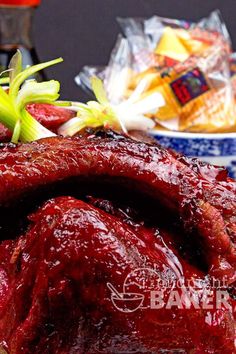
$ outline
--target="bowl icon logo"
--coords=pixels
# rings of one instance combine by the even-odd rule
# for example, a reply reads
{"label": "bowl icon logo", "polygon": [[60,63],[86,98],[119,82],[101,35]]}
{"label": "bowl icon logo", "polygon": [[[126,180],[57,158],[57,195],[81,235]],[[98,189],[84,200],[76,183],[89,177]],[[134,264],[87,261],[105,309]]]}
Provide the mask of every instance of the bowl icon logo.
{"label": "bowl icon logo", "polygon": [[111,293],[111,298],[112,303],[116,309],[124,313],[130,313],[135,311],[139,309],[147,309],[151,308],[152,304],[152,296],[153,292],[159,291],[163,292],[163,286],[165,290],[170,289],[174,286],[176,280],[181,278],[181,276],[177,277],[176,273],[172,270],[163,268],[163,263],[161,267],[158,263],[154,268],[154,269],[147,267],[136,268],[129,273],[126,277],[123,284],[122,291],[118,291],[111,283],[107,283],[107,286]]}
{"label": "bowl icon logo", "polygon": [[115,308],[121,312],[126,313],[131,313],[137,310],[142,306],[144,299],[144,295],[142,294],[136,293],[132,293],[118,292],[118,291],[111,283],[107,283],[107,287],[110,289],[111,293],[111,300]]}

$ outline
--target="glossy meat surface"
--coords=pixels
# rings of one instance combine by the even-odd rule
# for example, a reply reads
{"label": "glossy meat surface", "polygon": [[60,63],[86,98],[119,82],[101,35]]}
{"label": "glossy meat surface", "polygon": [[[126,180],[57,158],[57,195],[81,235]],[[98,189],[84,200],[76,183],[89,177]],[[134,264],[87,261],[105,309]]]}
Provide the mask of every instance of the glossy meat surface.
{"label": "glossy meat surface", "polygon": [[[154,144],[135,141],[112,133],[98,133],[78,138],[48,138],[30,144],[2,145],[0,151],[0,233],[2,241],[0,247],[0,347],[12,354],[41,354],[152,353],[164,351],[187,353],[221,353],[230,354],[235,352],[235,293],[236,191],[235,182],[228,178],[224,169],[201,163],[197,160],[185,158]],[[12,217],[26,220],[29,210],[33,212],[15,234],[11,241],[4,225],[4,218],[9,218],[9,225],[13,227]],[[228,294],[227,303],[218,307],[218,291]],[[163,306],[158,308],[155,296],[163,291]],[[168,306],[173,291],[179,300],[178,305]],[[211,308],[204,302],[208,296],[213,298]],[[54,194],[63,196],[50,199]]]}
{"label": "glossy meat surface", "polygon": [[156,145],[137,142],[124,137],[112,138],[103,138],[98,137],[74,139],[60,137],[44,139],[30,144],[1,146],[0,155],[0,203],[8,202],[12,199],[18,198],[26,193],[45,185],[51,184],[59,180],[64,180],[70,177],[101,178],[113,181],[121,180],[124,184],[141,191],[145,194],[150,195],[178,215],[183,221],[188,233],[192,230],[196,232],[206,254],[209,273],[218,278],[227,278],[227,283],[233,283],[236,279],[236,203],[235,182],[228,179],[225,174],[210,166],[193,164]]}
{"label": "glossy meat surface", "polygon": [[28,112],[44,126],[50,130],[54,131],[52,132],[57,132],[57,130],[60,126],[60,125],[64,123],[75,116],[75,112],[68,109],[66,109],[62,107],[58,107],[48,104],[31,104],[27,106],[27,108]]}
{"label": "glossy meat surface", "polygon": [[[75,116],[75,112],[70,110],[48,104],[31,104],[27,106],[28,112],[44,126],[48,129],[56,133],[59,126]],[[5,126],[0,123],[0,142],[10,142],[12,134]]]}
{"label": "glossy meat surface", "polygon": [[[122,313],[115,308],[111,301],[108,283],[115,284],[117,289],[121,289],[127,275],[142,269],[154,269],[162,274],[169,274],[173,290],[177,280],[182,284],[181,289],[176,288],[180,294],[187,288],[187,280],[191,280],[198,290],[191,289],[192,295],[200,299],[202,289],[212,289],[209,280],[200,271],[186,263],[171,246],[171,237],[163,230],[159,232],[140,226],[127,225],[120,217],[111,215],[84,202],[68,197],[62,197],[46,203],[38,212],[31,216],[32,225],[26,234],[15,243],[7,241],[0,248],[1,278],[7,280],[1,284],[0,293],[4,293],[4,302],[0,309],[0,341],[11,354],[46,353],[105,353],[132,352],[155,353],[162,348],[171,350],[178,349],[185,353],[216,353],[219,347],[222,353],[232,353],[234,349],[234,320],[232,312],[227,309],[204,310],[200,309],[139,309],[132,313]],[[143,292],[153,288],[153,276],[147,273]],[[168,297],[170,289],[164,295]]]}

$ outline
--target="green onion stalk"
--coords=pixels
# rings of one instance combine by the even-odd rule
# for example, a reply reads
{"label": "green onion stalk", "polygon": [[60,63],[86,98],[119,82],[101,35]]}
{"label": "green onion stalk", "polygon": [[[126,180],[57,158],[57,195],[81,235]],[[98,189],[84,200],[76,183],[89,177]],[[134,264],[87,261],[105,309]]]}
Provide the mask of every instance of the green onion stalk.
{"label": "green onion stalk", "polygon": [[[36,80],[30,78],[39,71],[48,67],[59,63],[63,61],[62,57],[57,59],[43,63],[28,67],[25,69],[22,68],[22,56],[20,51],[18,50],[11,60],[8,72],[10,76],[2,78],[0,76],[0,122],[13,132],[11,142],[16,143],[19,141],[28,142],[46,137],[54,136],[55,134],[40,124],[37,120],[32,117],[26,109],[26,106],[31,103],[43,103],[56,104],[56,100],[59,98],[60,82],[53,80],[38,83]],[[9,85],[8,92],[1,85],[5,85],[5,83]]]}
{"label": "green onion stalk", "polygon": [[80,103],[72,103],[72,107],[77,112],[77,116],[62,125],[58,130],[59,134],[66,136],[72,136],[86,127],[91,127],[95,128],[100,127],[109,128],[118,132],[122,132],[126,133],[130,130],[137,129],[146,131],[152,129],[155,125],[154,121],[146,115],[156,112],[160,106],[164,105],[164,100],[161,94],[157,92],[152,93],[147,97],[142,98],[141,96],[142,92],[139,87],[144,88],[143,82],[141,82],[129,99],[125,100],[120,103],[115,105],[109,102],[105,89],[101,80],[94,76],[91,80],[91,86],[97,101],[90,101],[86,104]]}
{"label": "green onion stalk", "polygon": [[[37,72],[48,67],[63,62],[62,58],[57,59],[22,69],[22,56],[19,49],[12,58],[8,69],[3,73],[7,73],[9,77],[0,77],[0,122],[12,132],[12,143],[24,142],[29,142],[47,137],[55,136],[55,134],[43,126],[35,119],[31,115],[26,108],[28,104],[37,103],[45,103],[60,106],[69,106],[68,108],[77,112],[77,116],[65,123],[58,129],[58,133],[64,136],[72,136],[86,127],[90,127],[95,128],[100,127],[109,128],[119,132],[122,131],[126,133],[128,129],[136,128],[146,130],[153,127],[153,121],[144,115],[157,109],[162,103],[158,94],[154,94],[147,98],[136,102],[137,97],[136,93],[127,100],[116,106],[112,105],[109,101],[104,87],[102,81],[96,77],[91,78],[91,85],[97,101],[90,101],[86,104],[78,102],[64,102],[58,101],[59,96],[60,84],[58,81],[54,80],[39,82],[32,78]],[[7,92],[1,85],[9,85]]]}
{"label": "green onion stalk", "polygon": [[95,128],[99,127],[103,127],[106,129],[112,129],[116,131],[121,131],[126,132],[126,128],[115,112],[107,97],[102,81],[96,77],[91,77],[91,83],[92,89],[97,101],[90,101],[86,104],[77,102],[72,103],[73,109],[77,111],[77,117],[72,118],[67,122],[62,125],[58,130],[59,134],[66,136],[72,136],[83,129],[87,127]]}

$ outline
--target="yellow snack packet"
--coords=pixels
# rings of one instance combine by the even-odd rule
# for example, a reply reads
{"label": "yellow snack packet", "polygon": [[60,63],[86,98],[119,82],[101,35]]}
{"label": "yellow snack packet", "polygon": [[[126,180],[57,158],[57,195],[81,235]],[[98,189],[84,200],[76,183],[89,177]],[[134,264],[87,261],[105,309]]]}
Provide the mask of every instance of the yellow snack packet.
{"label": "yellow snack packet", "polygon": [[164,56],[180,61],[184,61],[189,57],[190,53],[182,43],[180,39],[179,39],[175,30],[170,27],[166,27],[162,36],[155,50],[155,53]]}

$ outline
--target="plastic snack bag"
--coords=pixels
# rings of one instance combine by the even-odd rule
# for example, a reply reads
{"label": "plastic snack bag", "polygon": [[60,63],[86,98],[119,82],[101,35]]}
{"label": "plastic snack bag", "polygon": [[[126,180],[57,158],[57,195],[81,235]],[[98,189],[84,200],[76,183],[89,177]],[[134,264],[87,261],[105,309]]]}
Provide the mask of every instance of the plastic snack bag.
{"label": "plastic snack bag", "polygon": [[120,103],[123,99],[124,93],[127,89],[131,78],[131,69],[133,61],[132,54],[129,45],[128,40],[119,35],[117,39],[116,44],[111,54],[109,64],[105,67],[97,67],[87,66],[83,67],[81,71],[75,78],[76,83],[80,86],[87,92],[91,93],[91,77],[96,76],[103,80],[109,99],[112,103]]}
{"label": "plastic snack bag", "polygon": [[[135,63],[132,68],[137,72],[124,94],[128,96],[140,81],[146,79],[149,83],[146,90],[146,95],[154,90],[163,94],[166,104],[157,111],[152,118],[157,122],[157,126],[172,130],[203,132],[213,132],[228,131],[235,128],[235,106],[233,96],[232,84],[230,80],[229,55],[231,51],[231,42],[226,28],[217,10],[207,18],[196,24],[183,21],[161,18],[156,16],[148,20],[118,19],[129,42]],[[142,42],[140,38],[142,32]]]}
{"label": "plastic snack bag", "polygon": [[147,113],[154,121],[156,129],[165,129],[181,131],[204,132],[213,132],[232,131],[236,130],[236,116],[234,95],[230,69],[231,41],[225,25],[220,16],[219,12],[215,11],[207,18],[203,19],[197,23],[164,18],[156,16],[149,19],[118,19],[126,38],[119,38],[116,46],[112,53],[109,64],[103,72],[103,76],[108,95],[111,102],[118,103],[128,99],[137,91],[139,100],[146,98],[154,93],[158,93],[163,97],[164,104],[151,114]]}
{"label": "plastic snack bag", "polygon": [[131,50],[134,56],[134,66],[135,70],[140,72],[153,66],[163,67],[166,66],[172,66],[176,63],[185,61],[192,55],[200,54],[206,49],[213,45],[219,44],[228,51],[231,52],[231,42],[229,34],[218,10],[214,11],[208,17],[201,20],[197,23],[187,22],[189,21],[171,19],[154,16],[149,19],[117,18],[123,32],[128,40]]}

